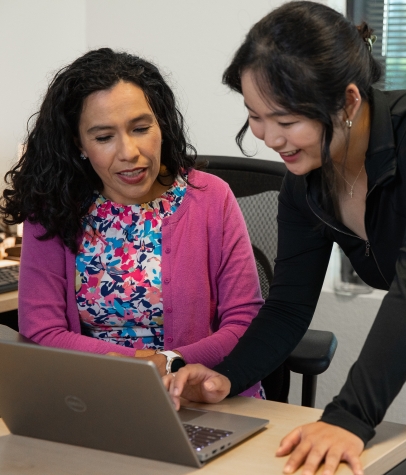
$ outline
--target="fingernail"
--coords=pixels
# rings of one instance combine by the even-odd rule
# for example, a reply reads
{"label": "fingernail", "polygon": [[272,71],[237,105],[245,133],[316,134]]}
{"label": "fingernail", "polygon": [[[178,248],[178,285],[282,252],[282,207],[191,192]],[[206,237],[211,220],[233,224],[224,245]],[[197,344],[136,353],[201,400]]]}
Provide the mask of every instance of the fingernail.
{"label": "fingernail", "polygon": [[286,465],[284,468],[284,473],[292,473],[293,470],[291,465]]}
{"label": "fingernail", "polygon": [[175,396],[179,396],[179,388],[175,387],[173,391],[173,395]]}
{"label": "fingernail", "polygon": [[206,383],[206,389],[209,390],[213,390],[214,388],[214,384],[210,382]]}

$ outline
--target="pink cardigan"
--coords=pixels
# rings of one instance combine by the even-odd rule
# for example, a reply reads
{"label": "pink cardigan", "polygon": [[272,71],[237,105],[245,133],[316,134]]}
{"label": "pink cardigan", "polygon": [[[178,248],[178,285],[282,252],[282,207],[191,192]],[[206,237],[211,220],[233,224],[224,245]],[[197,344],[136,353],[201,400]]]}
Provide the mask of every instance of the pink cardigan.
{"label": "pink cardigan", "polygon": [[[163,220],[162,233],[162,292],[164,308],[164,349],[175,349],[180,351],[188,363],[201,363],[211,368],[221,362],[231,351],[257,313],[262,304],[255,262],[245,224],[239,207],[227,184],[213,175],[192,170],[189,175],[190,182],[200,189],[189,186],[181,205],[174,214]],[[133,356],[135,350],[82,335],[75,293],[75,256],[63,243],[59,236],[43,242],[35,238],[45,232],[40,225],[25,222],[24,226],[19,288],[19,328],[23,335],[43,345],[104,354],[111,351]]]}

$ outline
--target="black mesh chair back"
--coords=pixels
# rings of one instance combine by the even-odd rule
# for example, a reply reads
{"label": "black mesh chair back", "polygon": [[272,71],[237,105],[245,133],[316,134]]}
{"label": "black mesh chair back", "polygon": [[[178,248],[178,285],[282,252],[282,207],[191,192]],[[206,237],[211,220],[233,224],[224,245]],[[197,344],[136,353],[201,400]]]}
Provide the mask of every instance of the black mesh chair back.
{"label": "black mesh chair back", "polygon": [[[199,160],[208,160],[207,171],[218,176],[228,183],[237,199],[246,222],[252,245],[265,256],[271,268],[272,274],[277,250],[277,219],[278,195],[286,169],[283,163],[264,160],[251,159],[232,157],[210,156],[199,156]],[[269,294],[267,290],[265,297]]]}
{"label": "black mesh chair back", "polygon": [[[277,222],[278,196],[286,170],[285,164],[278,162],[247,158],[216,156],[199,156],[199,161],[207,161],[206,171],[218,176],[228,183],[237,199],[246,222],[255,257],[263,299],[267,298],[273,275],[274,262],[277,252]],[[283,365],[262,381],[268,399],[286,402],[288,398],[290,374],[288,370],[303,374],[302,405],[311,406],[315,405],[316,383],[317,375],[325,371],[328,367],[334,354],[337,342],[333,333],[313,330],[308,330],[302,340]]]}

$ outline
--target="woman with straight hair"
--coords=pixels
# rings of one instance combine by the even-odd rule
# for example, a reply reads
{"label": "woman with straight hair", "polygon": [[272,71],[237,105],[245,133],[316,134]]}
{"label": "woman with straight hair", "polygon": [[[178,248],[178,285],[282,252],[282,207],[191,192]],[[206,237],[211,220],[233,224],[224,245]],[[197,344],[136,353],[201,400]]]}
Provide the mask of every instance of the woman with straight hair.
{"label": "woman with straight hair", "polygon": [[[88,52],[58,72],[52,81],[26,140],[22,157],[6,176],[8,186],[3,193],[2,210],[8,223],[24,223],[19,285],[19,330],[25,336],[43,345],[96,353],[145,358],[154,362],[162,375],[175,372],[185,362],[200,362],[210,367],[221,362],[237,343],[262,304],[254,256],[242,215],[236,200],[227,184],[215,176],[195,169],[196,151],[188,142],[183,118],[177,107],[173,92],[155,65],[135,55],[102,48]],[[244,395],[263,398],[261,384],[255,384]]]}
{"label": "woman with straight hair", "polygon": [[374,427],[381,422],[387,409],[404,384],[406,373],[406,91],[383,92],[374,87],[381,77],[381,69],[371,54],[374,37],[367,24],[356,27],[339,13],[322,4],[297,0],[277,8],[252,27],[223,76],[223,83],[244,96],[249,118],[236,137],[241,149],[245,132],[250,127],[254,135],[279,154],[286,164],[287,172],[279,197],[278,222],[278,247],[274,277],[266,302],[231,354],[211,371],[199,365],[186,366],[172,379],[164,378],[176,405],[180,395],[194,401],[216,402],[227,396],[233,396],[262,378],[283,362],[303,336],[311,321],[322,287],[333,243],[337,242],[349,258],[356,272],[370,286],[387,291],[368,337],[340,392],[325,409],[320,421],[297,428],[283,439],[277,452],[279,456],[291,454],[285,466],[285,473],[292,473],[303,464],[303,474],[312,475],[324,461],[323,475],[333,474],[341,461],[347,461],[356,475],[364,473],[359,458],[364,446],[374,435]]}

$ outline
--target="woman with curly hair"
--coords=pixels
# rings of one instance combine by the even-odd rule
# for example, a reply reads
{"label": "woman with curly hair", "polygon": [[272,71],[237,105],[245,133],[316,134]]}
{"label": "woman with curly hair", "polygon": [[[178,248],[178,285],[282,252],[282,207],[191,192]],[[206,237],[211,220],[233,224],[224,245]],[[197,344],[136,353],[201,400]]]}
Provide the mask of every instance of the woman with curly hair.
{"label": "woman with curly hair", "polygon": [[[162,374],[177,370],[182,364],[199,362],[211,367],[221,362],[234,346],[260,308],[262,301],[251,245],[239,207],[227,184],[214,176],[195,169],[196,150],[186,142],[183,118],[176,106],[174,95],[155,66],[139,57],[105,48],[89,52],[58,72],[50,84],[34,125],[27,138],[21,159],[5,178],[11,186],[3,192],[2,210],[7,224],[24,223],[19,289],[19,327],[21,333],[39,344],[104,354],[108,353],[147,358],[154,362]],[[259,397],[260,385],[256,384],[244,394]]]}
{"label": "woman with curly hair", "polygon": [[406,91],[380,91],[376,86],[382,70],[370,52],[374,38],[366,23],[356,27],[342,15],[323,4],[305,1],[293,1],[278,7],[253,26],[223,75],[223,82],[243,96],[247,111],[247,121],[237,136],[239,146],[249,126],[255,136],[278,153],[287,166],[287,173],[279,196],[278,215],[278,248],[273,281],[265,304],[235,348],[213,371],[197,365],[186,366],[172,379],[166,378],[176,405],[180,394],[192,400],[215,402],[228,395],[234,395],[261,379],[283,362],[302,337],[311,321],[322,287],[333,243],[337,242],[349,258],[354,269],[368,285],[387,291],[368,337],[339,394],[326,407],[320,421],[299,427],[282,440],[277,456],[290,454],[283,473],[294,473],[303,464],[303,475],[313,475],[324,461],[323,475],[334,473],[340,461],[347,461],[356,475],[363,474],[359,456],[406,380]]}

